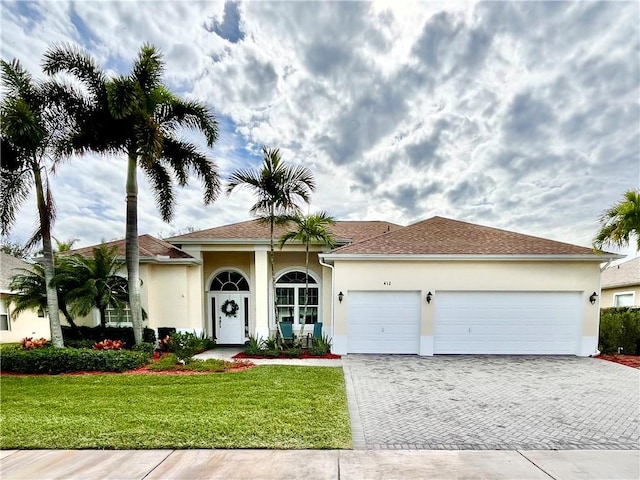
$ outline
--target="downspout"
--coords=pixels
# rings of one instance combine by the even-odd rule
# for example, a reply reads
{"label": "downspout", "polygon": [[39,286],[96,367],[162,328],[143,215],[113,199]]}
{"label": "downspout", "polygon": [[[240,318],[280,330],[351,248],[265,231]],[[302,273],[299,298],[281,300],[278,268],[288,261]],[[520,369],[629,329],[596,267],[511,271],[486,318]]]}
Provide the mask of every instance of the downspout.
{"label": "downspout", "polygon": [[330,315],[331,321],[330,334],[330,338],[333,339],[334,329],[334,310],[335,288],[335,275],[334,266],[328,263],[324,263],[322,258],[319,253],[319,257],[318,255],[320,265],[327,267],[331,269],[331,311]]}

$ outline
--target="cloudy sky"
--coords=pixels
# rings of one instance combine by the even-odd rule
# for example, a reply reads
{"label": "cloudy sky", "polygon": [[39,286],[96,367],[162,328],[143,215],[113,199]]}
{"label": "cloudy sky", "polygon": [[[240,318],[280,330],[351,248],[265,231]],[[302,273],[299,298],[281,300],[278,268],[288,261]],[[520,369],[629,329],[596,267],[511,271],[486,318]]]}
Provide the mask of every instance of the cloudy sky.
{"label": "cloudy sky", "polygon": [[[304,164],[314,172],[318,185],[310,210],[325,209],[339,219],[387,220],[405,224],[438,215],[589,246],[600,214],[628,189],[640,187],[640,2],[441,2],[257,2],[1,1],[1,58],[18,58],[35,76],[41,76],[40,64],[44,51],[54,42],[78,43],[111,73],[127,73],[141,44],[148,41],[165,52],[167,85],[180,95],[205,101],[215,113],[220,125],[220,140],[209,152],[225,179],[236,167],[259,166],[261,146],[279,147],[286,162]],[[122,158],[88,157],[71,159],[56,170],[52,183],[59,213],[53,234],[60,239],[79,238],[78,246],[124,237],[125,163]],[[178,193],[179,207],[171,225],[161,222],[145,180],[141,177],[140,232],[166,236],[189,227],[207,228],[249,218],[250,195],[238,192],[205,208],[197,180]],[[36,221],[34,202],[24,205],[12,238],[26,240]],[[189,137],[203,145],[201,137]]]}

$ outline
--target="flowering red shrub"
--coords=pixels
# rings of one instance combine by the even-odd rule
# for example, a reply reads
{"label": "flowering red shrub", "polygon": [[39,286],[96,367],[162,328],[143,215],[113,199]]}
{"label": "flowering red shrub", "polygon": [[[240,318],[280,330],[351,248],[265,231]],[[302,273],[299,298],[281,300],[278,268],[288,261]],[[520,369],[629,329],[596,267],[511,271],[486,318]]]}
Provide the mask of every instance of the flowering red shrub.
{"label": "flowering red shrub", "polygon": [[114,340],[106,339],[101,342],[95,343],[93,346],[94,349],[99,350],[120,350],[124,347],[125,343],[119,340]]}
{"label": "flowering red shrub", "polygon": [[31,350],[44,347],[49,342],[45,338],[33,339],[33,337],[26,337],[21,340],[21,348],[24,350]]}

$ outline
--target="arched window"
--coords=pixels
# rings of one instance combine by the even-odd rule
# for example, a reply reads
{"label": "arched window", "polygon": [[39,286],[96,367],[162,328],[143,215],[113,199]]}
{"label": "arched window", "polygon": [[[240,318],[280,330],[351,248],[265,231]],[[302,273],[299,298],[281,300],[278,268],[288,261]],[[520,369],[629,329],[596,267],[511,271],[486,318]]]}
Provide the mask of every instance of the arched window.
{"label": "arched window", "polygon": [[209,291],[236,291],[249,292],[249,285],[246,279],[240,273],[233,271],[223,271],[218,274],[211,282]]}
{"label": "arched window", "polygon": [[[319,288],[316,280],[312,277],[308,275],[308,283],[306,273],[302,271],[292,271],[284,274],[279,277],[276,282],[276,292],[277,318],[279,322],[288,322],[298,325],[303,323],[308,324],[313,324],[318,322],[319,312]],[[305,291],[305,283],[309,284],[308,291]]]}

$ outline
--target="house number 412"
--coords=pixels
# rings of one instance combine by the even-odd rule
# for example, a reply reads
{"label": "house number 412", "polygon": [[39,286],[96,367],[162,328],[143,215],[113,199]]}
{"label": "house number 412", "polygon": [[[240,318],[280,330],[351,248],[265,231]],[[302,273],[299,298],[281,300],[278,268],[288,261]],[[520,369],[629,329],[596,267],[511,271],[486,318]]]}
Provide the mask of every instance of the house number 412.
{"label": "house number 412", "polygon": [[382,283],[386,286],[390,286],[391,285],[391,281],[386,281]]}

